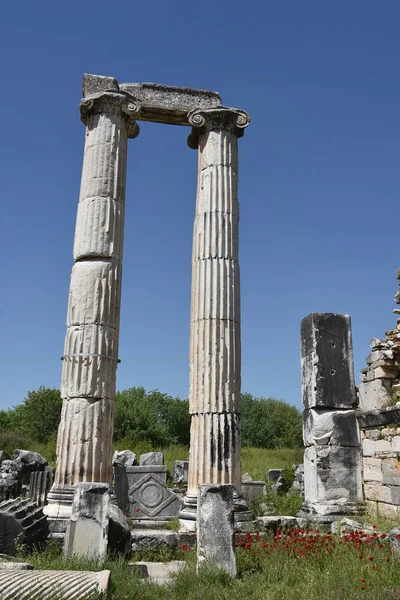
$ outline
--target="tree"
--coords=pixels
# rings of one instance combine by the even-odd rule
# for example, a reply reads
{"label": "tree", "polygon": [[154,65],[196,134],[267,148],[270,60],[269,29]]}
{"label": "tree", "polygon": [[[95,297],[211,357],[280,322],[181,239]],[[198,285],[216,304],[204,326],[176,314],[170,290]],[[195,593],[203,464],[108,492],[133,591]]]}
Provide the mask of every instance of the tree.
{"label": "tree", "polygon": [[42,386],[37,390],[29,391],[22,404],[15,407],[7,412],[8,418],[8,426],[7,428],[26,435],[29,439],[44,443],[56,437],[61,414],[62,402],[60,391],[55,388],[46,388]]}

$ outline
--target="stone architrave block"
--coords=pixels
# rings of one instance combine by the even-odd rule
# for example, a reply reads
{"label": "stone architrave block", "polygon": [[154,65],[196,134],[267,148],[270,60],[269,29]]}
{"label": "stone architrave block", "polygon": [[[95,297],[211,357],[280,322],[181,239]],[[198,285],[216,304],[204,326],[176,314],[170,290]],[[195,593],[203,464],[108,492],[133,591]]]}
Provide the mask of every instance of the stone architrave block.
{"label": "stone architrave block", "polygon": [[164,456],[162,452],[151,452],[140,455],[140,459],[139,464],[141,466],[155,465],[159,466],[163,466],[164,464]]}
{"label": "stone architrave block", "polygon": [[346,315],[329,313],[312,313],[301,321],[301,357],[302,379],[302,401],[305,409],[313,408],[350,409],[356,404],[356,397],[354,377],[353,355],[350,317]]}
{"label": "stone architrave block", "polygon": [[110,577],[110,570],[96,572],[64,570],[58,571],[50,570],[14,571],[0,572],[0,599],[5,600],[31,600],[36,597],[42,600],[87,600],[104,596],[108,588]]}
{"label": "stone architrave block", "polygon": [[143,520],[159,520],[168,517],[174,517],[178,515],[180,508],[180,500],[178,496],[172,492],[166,487],[167,467],[160,465],[136,466],[126,468],[128,484],[129,512],[132,518]]}
{"label": "stone architrave block", "polygon": [[380,378],[369,382],[360,383],[358,391],[359,399],[359,411],[372,411],[378,409],[389,407],[392,403],[391,395],[384,383]]}
{"label": "stone architrave block", "polygon": [[105,559],[107,553],[108,539],[110,504],[110,485],[103,483],[77,483],[73,500],[71,518],[68,525],[64,543],[64,556],[81,555],[87,558]]}
{"label": "stone architrave block", "polygon": [[233,499],[235,490],[234,485],[200,484],[198,489],[197,514],[197,569],[206,566],[216,567],[224,570],[231,576],[236,576],[236,563],[234,549],[234,508]]}
{"label": "stone architrave block", "polygon": [[174,462],[173,473],[173,483],[181,483],[188,484],[188,477],[189,461],[184,461],[178,460]]}
{"label": "stone architrave block", "polygon": [[315,446],[306,447],[304,454],[304,468],[305,502],[312,504],[318,503],[343,505],[347,503],[354,503],[362,501],[361,456],[360,448],[355,447],[327,446]]}
{"label": "stone architrave block", "polygon": [[320,445],[324,445],[360,447],[360,433],[355,411],[351,410],[307,409],[303,411],[303,437],[305,446]]}

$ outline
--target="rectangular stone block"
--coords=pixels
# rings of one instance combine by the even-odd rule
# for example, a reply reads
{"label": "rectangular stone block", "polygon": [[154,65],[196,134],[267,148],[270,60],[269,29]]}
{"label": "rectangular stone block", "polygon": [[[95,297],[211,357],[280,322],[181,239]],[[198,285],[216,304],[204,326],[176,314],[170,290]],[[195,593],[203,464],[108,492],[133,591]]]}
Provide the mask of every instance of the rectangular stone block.
{"label": "rectangular stone block", "polygon": [[376,484],[366,483],[364,486],[364,491],[366,499],[384,503],[389,504],[400,505],[400,486],[388,486],[380,484]]}
{"label": "rectangular stone block", "polygon": [[376,481],[383,482],[382,463],[381,459],[373,458],[363,458],[363,477],[364,481]]}
{"label": "rectangular stone block", "polygon": [[251,481],[249,482],[242,482],[241,488],[243,497],[250,502],[255,499],[266,495],[266,486],[264,481]]}
{"label": "rectangular stone block", "polygon": [[386,458],[382,459],[381,468],[382,466],[383,482],[384,484],[391,485],[400,486],[400,461],[396,458]]}
{"label": "rectangular stone block", "polygon": [[121,83],[120,89],[130,94],[140,101],[141,105],[139,120],[178,125],[188,125],[188,113],[195,109],[207,109],[221,106],[221,99],[218,93],[209,91],[175,86],[171,86],[155,83]]}
{"label": "rectangular stone block", "polygon": [[395,519],[399,516],[400,512],[400,507],[396,506],[396,505],[379,502],[378,504],[377,502],[378,510],[378,515],[389,519]]}
{"label": "rectangular stone block", "polygon": [[233,485],[200,484],[198,490],[197,513],[197,569],[207,566],[222,569],[232,576],[236,576],[236,563],[234,549],[234,508],[233,501],[235,489]]}
{"label": "rectangular stone block", "polygon": [[119,89],[117,80],[115,78],[111,77],[88,74],[85,73],[83,77],[82,84],[82,91],[83,97],[111,90],[117,90]]}
{"label": "rectangular stone block", "polygon": [[375,454],[375,442],[367,438],[365,438],[362,443],[362,447],[363,455],[364,457],[368,456],[373,457]]}
{"label": "rectangular stone block", "polygon": [[173,473],[173,483],[181,483],[188,484],[188,477],[189,461],[183,461],[179,460],[174,462]]}
{"label": "rectangular stone block", "polygon": [[180,508],[180,500],[178,496],[172,492],[166,487],[167,467],[160,465],[153,465],[126,467],[127,485],[128,488],[129,512],[132,518],[143,520],[161,520],[167,517],[174,517],[178,515]]}
{"label": "rectangular stone block", "polygon": [[381,453],[391,453],[392,451],[392,445],[390,441],[384,439],[380,439],[375,442],[375,450],[376,454]]}
{"label": "rectangular stone block", "polygon": [[154,465],[163,466],[164,464],[164,456],[162,452],[151,452],[140,455],[140,457],[139,462],[140,466],[147,466]]}
{"label": "rectangular stone block", "polygon": [[326,445],[360,447],[360,434],[357,419],[353,410],[340,410],[318,409],[307,409],[303,411],[303,437],[305,446],[318,445]]}
{"label": "rectangular stone block", "polygon": [[327,504],[337,504],[354,503],[362,500],[361,457],[360,448],[333,446],[319,446],[315,445],[306,448],[304,454],[304,470],[305,502],[312,504],[318,503]]}
{"label": "rectangular stone block", "polygon": [[102,483],[77,483],[73,501],[71,518],[68,525],[64,543],[64,556],[81,555],[88,559],[105,559],[107,554],[110,502],[110,485]]}
{"label": "rectangular stone block", "polygon": [[356,401],[350,316],[346,315],[327,313],[311,313],[301,322],[301,355],[302,377],[302,399],[304,408],[353,408]]}
{"label": "rectangular stone block", "polygon": [[372,411],[378,409],[389,407],[392,403],[391,395],[385,383],[380,379],[376,379],[376,380],[360,383],[358,391],[359,401],[359,411]]}

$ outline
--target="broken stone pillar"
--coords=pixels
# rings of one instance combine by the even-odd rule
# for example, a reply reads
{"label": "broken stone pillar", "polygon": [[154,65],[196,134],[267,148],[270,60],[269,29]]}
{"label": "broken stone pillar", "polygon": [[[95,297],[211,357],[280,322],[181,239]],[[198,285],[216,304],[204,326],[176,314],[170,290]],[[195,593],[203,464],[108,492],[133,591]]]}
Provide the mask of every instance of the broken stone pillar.
{"label": "broken stone pillar", "polygon": [[105,570],[97,572],[64,570],[59,571],[49,570],[37,571],[38,570],[10,571],[0,572],[0,600],[32,600],[37,597],[41,600],[87,600],[102,597],[107,591],[110,578],[110,570]]}
{"label": "broken stone pillar", "polygon": [[44,471],[35,471],[30,474],[29,493],[29,498],[39,506],[45,506],[47,503],[47,496],[50,490],[53,483],[54,477],[54,471],[55,471],[53,467],[45,467]]}
{"label": "broken stone pillar", "polygon": [[92,558],[101,560],[105,558],[107,553],[110,504],[110,486],[107,484],[95,483],[77,483],[73,500],[71,518],[68,525],[64,543],[64,556],[81,555],[88,559]]}
{"label": "broken stone pillar", "polygon": [[239,496],[241,491],[240,456],[241,426],[240,391],[241,379],[240,300],[238,250],[238,232],[239,210],[237,191],[238,175],[238,140],[250,120],[248,113],[237,109],[217,108],[206,110],[194,110],[189,115],[189,123],[194,127],[187,143],[192,148],[198,148],[198,185],[193,240],[190,345],[190,375],[189,408],[191,415],[191,426],[188,489],[185,499],[185,510],[180,516],[195,519],[198,488],[199,484],[233,484]]}
{"label": "broken stone pillar", "polygon": [[236,563],[234,549],[234,499],[235,487],[231,485],[214,485],[200,484],[198,490],[197,544],[197,569],[205,566],[222,569],[232,576],[236,576]]}
{"label": "broken stone pillar", "polygon": [[358,512],[358,502],[362,502],[361,454],[359,429],[354,409],[356,403],[350,318],[346,315],[326,313],[312,313],[301,322],[302,399],[303,403],[303,437],[305,446],[304,461],[304,473],[305,501],[302,509],[308,513],[320,515],[343,514]]}
{"label": "broken stone pillar", "polygon": [[57,442],[57,465],[54,485],[48,497],[47,515],[69,518],[75,485],[79,482],[112,483],[112,444],[116,374],[118,354],[126,167],[128,137],[136,137],[138,130],[135,119],[140,105],[127,93],[119,90],[117,82],[113,78],[89,76],[91,86],[84,77],[84,89],[97,91],[86,96],[80,103],[81,117],[86,126],[86,138],[74,244],[74,264],[71,277],[67,318],[67,330],[64,349],[61,393],[64,400]]}

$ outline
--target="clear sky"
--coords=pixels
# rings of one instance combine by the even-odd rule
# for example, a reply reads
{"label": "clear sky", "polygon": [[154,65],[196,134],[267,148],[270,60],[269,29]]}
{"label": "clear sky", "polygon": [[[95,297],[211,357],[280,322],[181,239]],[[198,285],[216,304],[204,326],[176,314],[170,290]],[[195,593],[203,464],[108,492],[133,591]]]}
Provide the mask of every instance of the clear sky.
{"label": "clear sky", "polygon": [[[300,406],[299,328],[301,319],[312,311],[348,313],[352,318],[357,382],[372,336],[380,337],[397,322],[392,313],[400,255],[398,235],[400,122],[399,38],[400,6],[399,0],[311,0],[253,1],[151,2],[22,0],[2,3],[0,10],[1,92],[1,135],[0,139],[2,262],[0,305],[0,409],[20,403],[28,391],[41,385],[59,387],[75,221],[81,173],[84,132],[78,110],[83,72],[114,76],[121,82],[150,81],[219,91],[225,105],[243,108],[251,114],[252,123],[239,143],[240,252],[242,295],[242,389],[258,396],[274,396]],[[188,351],[192,229],[196,189],[196,153],[185,144],[189,129],[143,123],[139,138],[129,141],[123,292],[117,389],[138,385],[186,398],[188,391]]]}

